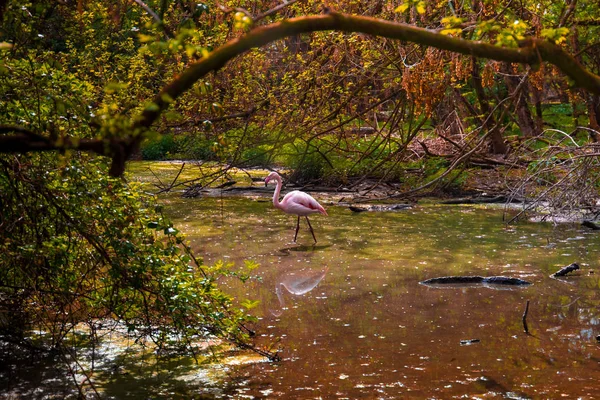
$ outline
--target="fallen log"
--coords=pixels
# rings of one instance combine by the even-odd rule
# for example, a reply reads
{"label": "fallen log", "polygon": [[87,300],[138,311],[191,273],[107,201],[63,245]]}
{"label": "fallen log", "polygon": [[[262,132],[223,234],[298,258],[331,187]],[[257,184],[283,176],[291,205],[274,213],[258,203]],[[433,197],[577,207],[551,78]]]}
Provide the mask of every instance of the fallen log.
{"label": "fallen log", "polygon": [[582,221],[582,226],[584,226],[592,229],[593,230],[600,230],[600,226],[594,222],[590,220],[586,220]]}
{"label": "fallen log", "polygon": [[459,284],[478,283],[487,284],[510,285],[520,286],[523,285],[531,285],[531,283],[519,278],[499,276],[484,277],[480,276],[448,276],[444,277],[432,278],[419,283],[427,285],[430,284]]}
{"label": "fallen log", "polygon": [[577,263],[573,263],[563,268],[551,275],[551,277],[559,277],[564,276],[573,271],[580,269],[579,265]]}

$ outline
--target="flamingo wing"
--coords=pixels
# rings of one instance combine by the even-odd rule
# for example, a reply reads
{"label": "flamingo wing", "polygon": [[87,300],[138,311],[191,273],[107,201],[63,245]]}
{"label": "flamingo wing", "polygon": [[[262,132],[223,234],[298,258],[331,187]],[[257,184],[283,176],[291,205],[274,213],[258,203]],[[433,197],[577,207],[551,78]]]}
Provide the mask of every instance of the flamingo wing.
{"label": "flamingo wing", "polygon": [[286,194],[281,203],[282,209],[287,213],[303,216],[315,213],[327,214],[326,210],[311,196],[306,193],[299,191],[293,191],[287,194]]}

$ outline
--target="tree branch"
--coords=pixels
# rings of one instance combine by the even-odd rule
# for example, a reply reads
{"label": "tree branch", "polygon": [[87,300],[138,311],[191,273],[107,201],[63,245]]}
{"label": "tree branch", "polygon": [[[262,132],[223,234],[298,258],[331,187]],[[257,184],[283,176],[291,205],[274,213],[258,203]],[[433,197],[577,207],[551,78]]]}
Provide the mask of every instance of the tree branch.
{"label": "tree branch", "polygon": [[0,137],[0,152],[19,152],[64,149],[68,148],[94,152],[113,157],[110,175],[119,175],[123,173],[125,161],[139,145],[144,137],[144,133],[170,104],[189,89],[200,79],[209,73],[220,69],[230,60],[250,50],[289,36],[320,31],[339,31],[349,33],[361,33],[409,42],[476,57],[522,64],[536,65],[544,61],[553,64],[573,81],[574,85],[600,96],[600,77],[587,70],[573,57],[560,47],[550,42],[534,38],[525,41],[520,48],[506,48],[476,41],[472,41],[440,34],[429,30],[408,25],[369,17],[348,15],[331,12],[324,15],[300,17],[286,20],[257,28],[242,36],[230,41],[190,66],[172,82],[164,87],[137,119],[127,137],[121,139],[101,140],[65,140],[61,146],[41,135],[34,140],[26,134]]}
{"label": "tree branch", "polygon": [[529,40],[520,48],[505,48],[486,43],[462,39],[436,33],[426,29],[364,16],[353,16],[331,12],[325,15],[294,18],[257,28],[242,36],[227,43],[214,51],[208,56],[193,64],[176,79],[168,85],[156,96],[152,105],[144,110],[136,126],[147,128],[151,126],[163,110],[167,108],[171,99],[175,99],[192,87],[193,84],[210,72],[218,70],[235,57],[251,49],[260,47],[285,37],[311,32],[336,30],[351,33],[362,33],[410,42],[467,55],[507,62],[535,65],[542,61],[548,62],[558,67],[562,72],[573,80],[575,85],[600,95],[600,77],[588,71],[563,49],[552,43],[534,38]]}

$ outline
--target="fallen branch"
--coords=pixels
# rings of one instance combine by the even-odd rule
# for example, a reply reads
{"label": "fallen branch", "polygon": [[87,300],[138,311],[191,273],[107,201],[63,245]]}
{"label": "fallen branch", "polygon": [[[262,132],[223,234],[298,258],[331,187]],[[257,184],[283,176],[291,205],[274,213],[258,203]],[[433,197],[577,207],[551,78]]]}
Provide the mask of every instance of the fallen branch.
{"label": "fallen branch", "polygon": [[560,270],[555,273],[550,276],[552,277],[557,277],[564,276],[573,271],[580,269],[579,265],[577,263],[573,263],[569,265],[560,269]]}
{"label": "fallen branch", "polygon": [[446,200],[439,203],[443,204],[453,205],[470,204],[488,204],[511,203],[523,203],[523,199],[510,199],[503,195],[498,195],[500,196],[488,197],[484,196],[472,198],[462,198]]}
{"label": "fallen branch", "polygon": [[531,283],[519,278],[499,276],[486,277],[478,276],[448,276],[429,279],[419,283],[424,284],[455,284],[478,283],[496,284],[505,285],[514,285],[518,286],[523,285],[531,285]]}
{"label": "fallen branch", "polygon": [[391,204],[387,205],[364,205],[358,206],[350,205],[349,208],[352,212],[361,213],[359,212],[372,211],[384,212],[391,211],[396,211],[403,210],[411,208],[411,204]]}

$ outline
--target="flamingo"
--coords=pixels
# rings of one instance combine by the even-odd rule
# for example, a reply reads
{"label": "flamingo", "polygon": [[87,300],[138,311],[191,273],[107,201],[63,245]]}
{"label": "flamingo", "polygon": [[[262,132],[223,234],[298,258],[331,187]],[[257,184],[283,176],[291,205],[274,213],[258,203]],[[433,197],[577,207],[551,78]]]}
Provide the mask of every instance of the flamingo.
{"label": "flamingo", "polygon": [[273,197],[273,203],[274,207],[280,209],[286,213],[293,214],[298,216],[294,239],[294,243],[296,240],[300,225],[300,217],[303,216],[305,217],[309,227],[315,243],[318,243],[308,217],[308,215],[315,213],[327,214],[326,210],[310,195],[301,191],[293,191],[286,194],[281,202],[279,201],[279,197],[282,186],[282,181],[280,175],[276,172],[271,172],[265,179],[265,186],[272,180],[276,181],[276,186]]}

